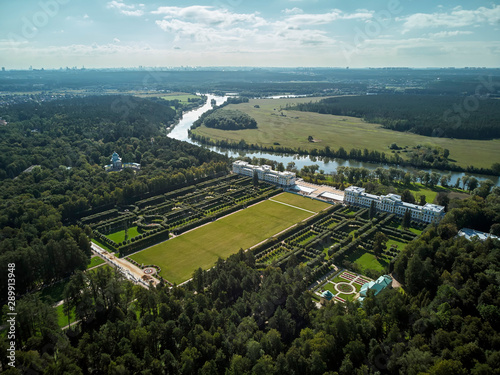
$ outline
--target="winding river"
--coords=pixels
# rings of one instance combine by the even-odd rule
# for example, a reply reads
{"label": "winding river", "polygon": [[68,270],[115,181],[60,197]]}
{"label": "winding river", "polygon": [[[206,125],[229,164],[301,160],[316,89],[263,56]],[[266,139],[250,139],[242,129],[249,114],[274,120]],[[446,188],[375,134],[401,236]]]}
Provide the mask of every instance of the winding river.
{"label": "winding river", "polygon": [[[203,106],[191,111],[184,113],[182,118],[179,122],[167,136],[181,141],[185,141],[231,157],[252,157],[263,158],[276,161],[281,162],[286,166],[289,162],[294,162],[297,169],[300,169],[305,166],[314,164],[318,165],[320,170],[330,173],[336,170],[338,166],[357,167],[364,167],[370,170],[374,170],[379,167],[388,168],[391,166],[386,164],[363,162],[351,160],[309,157],[311,156],[290,155],[275,153],[269,153],[257,151],[225,149],[204,145],[192,140],[188,137],[188,131],[194,122],[205,112],[212,108],[211,102],[213,98],[218,106],[227,100],[227,96],[218,96],[209,94],[205,94],[208,98],[206,102]],[[444,174],[451,173],[451,180],[450,184],[454,185],[457,179],[465,175],[463,172],[447,172],[436,170],[437,173]],[[491,180],[498,186],[500,186],[500,177],[472,174],[475,177],[480,181],[487,179]],[[412,172],[420,169],[409,167],[399,167],[397,168]],[[423,169],[428,172],[432,172],[434,170],[427,169]]]}

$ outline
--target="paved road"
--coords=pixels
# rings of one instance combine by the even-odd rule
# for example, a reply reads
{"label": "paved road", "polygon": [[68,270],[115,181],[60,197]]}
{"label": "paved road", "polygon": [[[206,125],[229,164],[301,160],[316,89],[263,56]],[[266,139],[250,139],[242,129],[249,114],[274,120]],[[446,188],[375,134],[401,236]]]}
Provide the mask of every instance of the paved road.
{"label": "paved road", "polygon": [[[113,255],[102,248],[96,244],[92,242],[91,245],[94,252],[99,256],[104,259],[107,263],[120,270],[128,279],[136,284],[146,287],[149,287],[148,282],[144,282],[142,278],[144,276],[144,272],[138,267],[129,262],[122,258],[118,258]],[[159,282],[159,280],[153,277],[150,279],[156,286]]]}

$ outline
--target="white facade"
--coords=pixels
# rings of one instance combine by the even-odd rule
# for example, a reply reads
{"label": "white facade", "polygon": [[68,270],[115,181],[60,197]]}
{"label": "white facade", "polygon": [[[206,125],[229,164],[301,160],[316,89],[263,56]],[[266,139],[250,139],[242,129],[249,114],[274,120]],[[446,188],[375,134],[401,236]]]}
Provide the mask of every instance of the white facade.
{"label": "white facade", "polygon": [[481,241],[484,241],[489,238],[500,239],[500,237],[497,236],[492,234],[479,231],[474,229],[467,228],[463,228],[458,232],[458,236],[461,236],[465,238],[470,241],[474,238],[476,238]]}
{"label": "white facade", "polygon": [[251,177],[253,177],[255,171],[256,171],[259,179],[268,182],[283,186],[288,187],[295,185],[296,176],[295,173],[289,172],[280,172],[272,170],[270,166],[266,165],[258,166],[250,164],[247,162],[239,160],[233,162],[233,167],[232,169],[234,173]]}
{"label": "white facade", "polygon": [[402,201],[400,196],[395,194],[390,194],[383,196],[374,195],[365,193],[365,189],[355,186],[351,186],[344,190],[344,204],[353,205],[370,208],[371,206],[371,202],[375,200],[375,206],[378,211],[393,213],[399,216],[403,216],[407,210],[410,210],[412,220],[426,222],[426,223],[439,222],[445,214],[444,210],[444,206],[436,205],[427,203],[423,206],[408,203]]}

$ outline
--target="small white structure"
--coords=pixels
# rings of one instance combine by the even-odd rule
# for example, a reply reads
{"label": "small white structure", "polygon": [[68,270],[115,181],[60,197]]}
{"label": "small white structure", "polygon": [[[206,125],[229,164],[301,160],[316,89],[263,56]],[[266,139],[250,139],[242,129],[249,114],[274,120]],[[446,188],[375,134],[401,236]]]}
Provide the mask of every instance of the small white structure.
{"label": "small white structure", "polygon": [[107,172],[116,171],[120,171],[124,168],[131,168],[137,170],[141,167],[139,163],[122,163],[122,158],[115,152],[114,152],[111,158],[111,162],[112,164],[107,165],[104,167]]}
{"label": "small white structure", "polygon": [[253,165],[241,160],[238,160],[233,163],[232,169],[234,173],[251,177],[253,177],[255,171],[257,174],[259,179],[264,181],[269,182],[286,187],[291,187],[295,185],[296,178],[296,174],[292,172],[282,172],[274,171],[270,166],[266,165],[259,166]]}
{"label": "small white structure", "polygon": [[458,232],[458,236],[464,237],[465,238],[470,241],[476,238],[481,241],[484,241],[489,238],[500,239],[500,237],[497,236],[489,233],[478,231],[474,229],[467,228],[463,228]]}
{"label": "small white structure", "polygon": [[435,222],[439,222],[443,217],[445,215],[444,206],[427,203],[423,206],[408,203],[401,200],[401,196],[395,194],[391,194],[380,196],[366,193],[364,188],[355,186],[351,186],[344,190],[344,204],[366,207],[371,207],[372,201],[375,201],[375,206],[378,211],[393,213],[399,216],[403,216],[408,209],[411,214],[411,219],[414,220],[428,223]]}

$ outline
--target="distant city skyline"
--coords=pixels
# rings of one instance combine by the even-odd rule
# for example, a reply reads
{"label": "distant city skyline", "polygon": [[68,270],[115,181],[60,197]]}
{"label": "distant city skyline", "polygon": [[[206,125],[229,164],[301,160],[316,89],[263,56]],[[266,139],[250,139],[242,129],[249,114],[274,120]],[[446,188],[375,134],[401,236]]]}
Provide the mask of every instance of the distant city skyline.
{"label": "distant city skyline", "polygon": [[435,67],[500,67],[500,6],[490,1],[456,2],[452,5],[430,1],[392,0],[375,2],[368,0],[349,2],[334,0],[297,0],[255,1],[231,0],[195,1],[147,1],[137,2],[126,0],[99,1],[95,0],[28,0],[20,2],[4,2],[0,18],[0,66],[8,69],[56,69],[60,67],[113,68],[185,66],[326,67],[349,67],[353,68],[402,66],[418,68]]}

